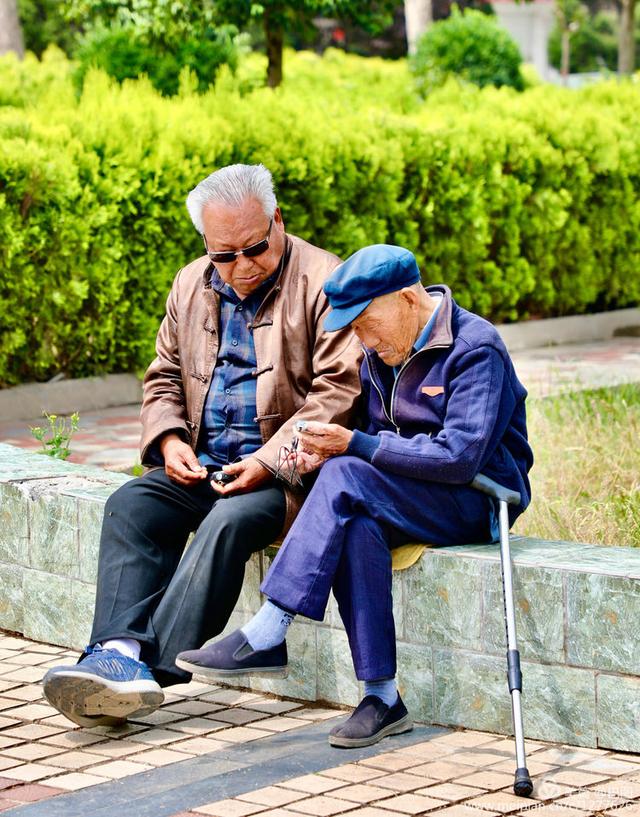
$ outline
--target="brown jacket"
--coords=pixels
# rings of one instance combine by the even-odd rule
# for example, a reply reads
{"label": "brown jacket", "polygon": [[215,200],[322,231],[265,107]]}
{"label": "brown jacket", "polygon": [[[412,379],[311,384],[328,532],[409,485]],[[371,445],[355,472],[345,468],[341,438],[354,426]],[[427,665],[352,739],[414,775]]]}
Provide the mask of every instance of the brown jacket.
{"label": "brown jacket", "polygon": [[[337,257],[294,236],[287,236],[288,260],[257,312],[253,326],[257,365],[255,372],[257,409],[263,445],[254,456],[273,472],[276,468],[280,446],[290,444],[295,420],[304,419],[348,425],[353,415],[360,392],[359,369],[362,349],[350,329],[326,334],[321,326],[329,308],[322,284],[340,262]],[[159,438],[170,430],[180,434],[196,449],[204,405],[219,347],[219,295],[208,283],[209,259],[205,256],[184,267],[176,276],[166,304],[166,313],[157,335],[156,356],[145,374],[142,419],[141,462],[146,465],[158,465],[163,462],[158,449]],[[299,509],[303,496],[287,491],[287,528]]]}

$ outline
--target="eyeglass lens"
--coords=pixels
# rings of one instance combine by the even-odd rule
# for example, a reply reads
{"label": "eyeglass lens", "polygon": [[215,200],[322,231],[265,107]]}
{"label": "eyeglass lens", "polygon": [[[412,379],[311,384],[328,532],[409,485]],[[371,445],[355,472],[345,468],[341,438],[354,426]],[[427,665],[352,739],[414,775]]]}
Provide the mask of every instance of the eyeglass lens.
{"label": "eyeglass lens", "polygon": [[219,263],[231,263],[235,261],[240,254],[245,255],[247,257],[255,257],[265,252],[269,246],[269,238],[273,222],[272,218],[265,238],[254,244],[237,251],[232,251],[210,252],[207,246],[205,236],[205,247],[207,247],[207,253],[211,261]]}

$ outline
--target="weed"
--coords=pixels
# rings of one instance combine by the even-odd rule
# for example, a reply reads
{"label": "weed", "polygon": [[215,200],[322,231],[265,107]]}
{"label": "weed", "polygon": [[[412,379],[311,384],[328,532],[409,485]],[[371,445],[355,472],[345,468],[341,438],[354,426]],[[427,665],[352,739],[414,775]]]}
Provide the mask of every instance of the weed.
{"label": "weed", "polygon": [[48,422],[48,427],[30,427],[31,435],[42,444],[42,449],[38,452],[59,459],[66,460],[71,452],[69,447],[72,436],[79,426],[79,414],[75,411],[69,418],[43,412],[44,416]]}

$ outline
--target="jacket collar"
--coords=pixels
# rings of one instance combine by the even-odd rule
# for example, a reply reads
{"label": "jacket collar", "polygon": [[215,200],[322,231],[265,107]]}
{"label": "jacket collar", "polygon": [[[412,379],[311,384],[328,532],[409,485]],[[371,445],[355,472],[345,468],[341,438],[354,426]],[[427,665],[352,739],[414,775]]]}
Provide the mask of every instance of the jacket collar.
{"label": "jacket collar", "polygon": [[426,287],[426,290],[429,294],[442,295],[442,301],[435,317],[435,322],[430,336],[428,341],[422,350],[426,350],[432,348],[439,348],[451,346],[453,342],[452,320],[453,306],[453,301],[449,287],[443,284],[439,284]]}
{"label": "jacket collar", "polygon": [[[453,308],[453,301],[450,288],[443,284],[429,286],[425,288],[428,293],[441,296],[442,300],[436,314],[433,328],[428,341],[418,352],[414,352],[411,357],[433,348],[447,348],[453,344],[452,318]],[[366,357],[380,378],[380,372],[378,368],[378,364],[385,366],[376,353],[362,344],[361,345]]]}

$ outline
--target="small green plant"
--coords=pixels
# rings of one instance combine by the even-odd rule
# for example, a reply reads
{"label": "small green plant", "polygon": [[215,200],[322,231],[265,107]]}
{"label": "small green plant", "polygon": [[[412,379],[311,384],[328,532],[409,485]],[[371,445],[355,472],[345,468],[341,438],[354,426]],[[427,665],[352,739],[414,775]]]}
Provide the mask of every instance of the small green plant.
{"label": "small green plant", "polygon": [[72,436],[79,426],[79,414],[75,411],[69,418],[43,412],[44,416],[49,424],[45,427],[30,427],[31,435],[42,444],[42,449],[38,452],[59,459],[66,460],[71,452],[69,447]]}
{"label": "small green plant", "polygon": [[492,85],[499,87],[509,86],[521,91],[525,89],[520,70],[522,59],[517,45],[510,35],[494,18],[473,9],[467,9],[462,14],[455,5],[450,17],[431,26],[418,42],[416,53],[412,60],[411,65],[419,91],[424,95],[441,86],[452,76],[482,87]]}

